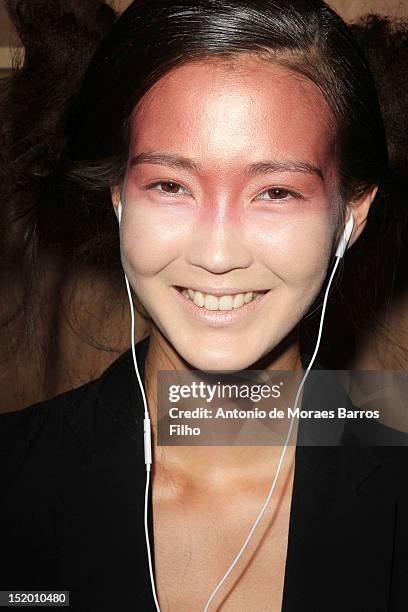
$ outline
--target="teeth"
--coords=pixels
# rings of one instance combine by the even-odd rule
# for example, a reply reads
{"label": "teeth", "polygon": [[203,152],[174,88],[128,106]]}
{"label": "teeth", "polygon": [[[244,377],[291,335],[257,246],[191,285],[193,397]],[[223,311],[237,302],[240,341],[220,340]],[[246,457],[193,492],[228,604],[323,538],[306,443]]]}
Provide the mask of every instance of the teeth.
{"label": "teeth", "polygon": [[219,299],[216,297],[212,295],[206,295],[205,298],[204,306],[206,309],[213,310],[218,310],[219,303]]}
{"label": "teeth", "polygon": [[194,296],[193,300],[196,305],[203,308],[205,301],[204,297],[202,293],[198,291],[196,291],[195,293],[194,291]]}
{"label": "teeth", "polygon": [[245,303],[244,296],[244,294],[240,293],[241,294],[237,294],[234,296],[233,307],[236,308],[237,308],[241,306]]}
{"label": "teeth", "polygon": [[219,297],[209,294],[204,294],[199,291],[195,291],[189,288],[184,288],[182,291],[183,295],[194,302],[197,306],[205,308],[209,310],[224,310],[222,311],[238,308],[256,299],[258,299],[262,296],[264,292],[249,292],[232,295],[227,295]]}
{"label": "teeth", "polygon": [[232,296],[222,296],[218,301],[218,309],[221,310],[229,310],[233,308],[233,300]]}

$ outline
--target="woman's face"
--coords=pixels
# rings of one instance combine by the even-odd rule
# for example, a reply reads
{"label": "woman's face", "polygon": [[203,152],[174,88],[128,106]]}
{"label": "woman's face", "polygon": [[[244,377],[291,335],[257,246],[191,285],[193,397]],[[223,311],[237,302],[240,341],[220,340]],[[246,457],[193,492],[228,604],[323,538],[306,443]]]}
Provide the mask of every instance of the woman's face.
{"label": "woman's face", "polygon": [[205,370],[240,370],[248,367],[275,348],[295,327],[309,308],[324,281],[331,256],[340,207],[330,112],[322,95],[312,83],[287,69],[248,55],[228,63],[224,60],[204,60],[185,64],[165,75],[143,98],[133,114],[129,162],[122,194],[121,246],[123,267],[138,297],[158,328],[180,355],[194,368]]}

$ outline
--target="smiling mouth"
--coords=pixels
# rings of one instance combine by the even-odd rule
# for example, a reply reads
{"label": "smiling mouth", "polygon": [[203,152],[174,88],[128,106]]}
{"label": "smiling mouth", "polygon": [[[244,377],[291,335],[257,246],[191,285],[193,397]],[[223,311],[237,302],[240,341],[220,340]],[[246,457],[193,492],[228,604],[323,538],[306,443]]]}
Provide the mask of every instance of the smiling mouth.
{"label": "smiling mouth", "polygon": [[268,292],[268,290],[260,291],[251,291],[240,293],[221,295],[223,296],[215,296],[211,294],[204,293],[200,291],[185,287],[175,286],[176,289],[197,306],[206,310],[216,311],[219,310],[221,311],[236,310],[260,298]]}

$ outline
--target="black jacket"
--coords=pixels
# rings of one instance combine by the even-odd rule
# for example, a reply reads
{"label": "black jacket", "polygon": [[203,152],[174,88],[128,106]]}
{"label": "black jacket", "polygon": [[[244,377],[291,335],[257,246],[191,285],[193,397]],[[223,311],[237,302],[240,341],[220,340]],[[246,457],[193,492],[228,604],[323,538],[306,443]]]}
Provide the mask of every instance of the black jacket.
{"label": "black jacket", "polygon": [[[143,406],[133,367],[131,352],[128,351],[112,364],[99,379],[55,398],[14,413],[0,414],[0,590],[70,590],[70,609],[87,612],[155,610],[149,576],[143,523],[145,472],[143,449]],[[282,612],[406,612],[408,608],[408,450],[403,447],[364,447],[353,444],[340,447],[297,446]],[[138,361],[142,378],[148,343],[148,337],[137,345]],[[153,549],[151,492],[149,514],[151,545]]]}

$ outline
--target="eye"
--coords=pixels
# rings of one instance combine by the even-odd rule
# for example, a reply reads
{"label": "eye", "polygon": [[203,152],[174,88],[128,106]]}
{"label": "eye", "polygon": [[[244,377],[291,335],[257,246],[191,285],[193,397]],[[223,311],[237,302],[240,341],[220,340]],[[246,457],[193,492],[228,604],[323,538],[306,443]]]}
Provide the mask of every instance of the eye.
{"label": "eye", "polygon": [[287,189],[277,187],[273,187],[266,190],[259,195],[257,199],[266,200],[284,200],[288,199],[292,197],[298,199],[302,197],[299,193],[291,191]]}
{"label": "eye", "polygon": [[185,193],[189,193],[187,189],[186,189],[181,185],[173,181],[158,181],[146,186],[147,189],[156,190],[171,196],[184,194]]}

